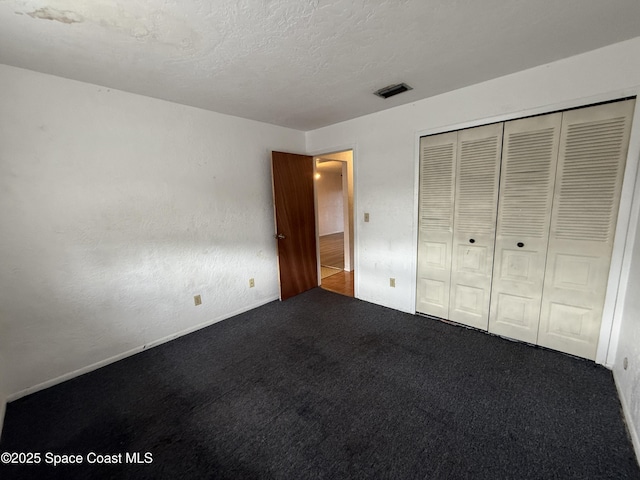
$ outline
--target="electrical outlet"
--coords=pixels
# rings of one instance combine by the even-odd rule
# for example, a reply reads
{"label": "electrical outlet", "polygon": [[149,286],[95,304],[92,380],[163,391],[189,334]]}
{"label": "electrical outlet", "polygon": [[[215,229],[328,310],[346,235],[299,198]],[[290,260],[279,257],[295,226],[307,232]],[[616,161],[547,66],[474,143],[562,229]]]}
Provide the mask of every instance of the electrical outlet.
{"label": "electrical outlet", "polygon": [[195,295],[194,298],[194,302],[195,306],[198,306],[202,304],[202,302],[201,295]]}
{"label": "electrical outlet", "polygon": [[254,278],[250,278],[249,281],[249,287],[251,288],[255,287],[255,283]]}
{"label": "electrical outlet", "polygon": [[369,213],[364,213],[364,222],[369,222]]}
{"label": "electrical outlet", "polygon": [[396,285],[395,278],[390,278],[390,287],[396,288],[395,287]]}

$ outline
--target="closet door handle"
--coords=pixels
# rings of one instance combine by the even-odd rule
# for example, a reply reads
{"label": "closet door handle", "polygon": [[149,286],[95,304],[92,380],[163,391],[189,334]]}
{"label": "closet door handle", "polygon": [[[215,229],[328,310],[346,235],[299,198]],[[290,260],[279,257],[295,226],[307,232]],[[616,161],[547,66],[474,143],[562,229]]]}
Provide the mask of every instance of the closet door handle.
{"label": "closet door handle", "polygon": [[469,238],[469,242],[472,244],[475,243],[475,239],[471,238],[470,240]]}
{"label": "closet door handle", "polygon": [[524,243],[520,242],[519,243],[518,241],[517,246],[520,248],[524,247]]}

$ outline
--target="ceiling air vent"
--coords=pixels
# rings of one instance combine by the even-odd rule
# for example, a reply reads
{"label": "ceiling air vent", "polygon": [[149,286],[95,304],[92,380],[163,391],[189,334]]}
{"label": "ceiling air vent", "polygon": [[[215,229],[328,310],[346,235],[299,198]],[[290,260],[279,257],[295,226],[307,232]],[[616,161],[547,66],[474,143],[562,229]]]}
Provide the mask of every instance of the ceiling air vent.
{"label": "ceiling air vent", "polygon": [[385,99],[393,96],[407,91],[412,90],[412,87],[404,83],[399,83],[401,84],[391,85],[378,90],[374,94]]}

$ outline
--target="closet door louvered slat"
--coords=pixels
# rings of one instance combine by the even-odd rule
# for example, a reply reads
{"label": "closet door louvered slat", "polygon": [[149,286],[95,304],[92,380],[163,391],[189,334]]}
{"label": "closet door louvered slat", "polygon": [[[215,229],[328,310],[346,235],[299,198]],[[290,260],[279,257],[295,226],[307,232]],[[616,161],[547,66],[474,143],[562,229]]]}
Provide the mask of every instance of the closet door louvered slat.
{"label": "closet door louvered slat", "polygon": [[503,124],[501,123],[465,130],[458,132],[458,143],[456,177],[454,227],[449,319],[470,326],[487,330],[489,312],[495,233]]}
{"label": "closet door louvered slat", "polygon": [[538,344],[589,359],[595,359],[609,271],[615,229],[633,110],[635,101],[631,100],[565,112],[563,118],[553,207],[538,338]]}
{"label": "closet door louvered slat", "polygon": [[451,258],[453,235],[453,210],[455,179],[455,165],[457,146],[457,132],[423,137],[420,144],[420,186],[419,211],[418,267],[416,311],[443,318],[448,318],[449,310],[449,296],[451,269]]}
{"label": "closet door louvered slat", "polygon": [[550,217],[554,188],[562,114],[558,113],[507,122],[504,128],[504,135],[494,267],[492,286],[489,331],[496,334],[536,344],[538,331],[549,230]]}

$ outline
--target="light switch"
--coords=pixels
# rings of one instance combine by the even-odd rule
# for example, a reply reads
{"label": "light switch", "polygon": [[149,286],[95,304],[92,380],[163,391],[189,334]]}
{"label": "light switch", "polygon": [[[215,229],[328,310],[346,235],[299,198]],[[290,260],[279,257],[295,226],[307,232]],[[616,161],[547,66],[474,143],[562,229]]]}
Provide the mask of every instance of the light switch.
{"label": "light switch", "polygon": [[364,213],[364,222],[369,222],[369,213]]}

